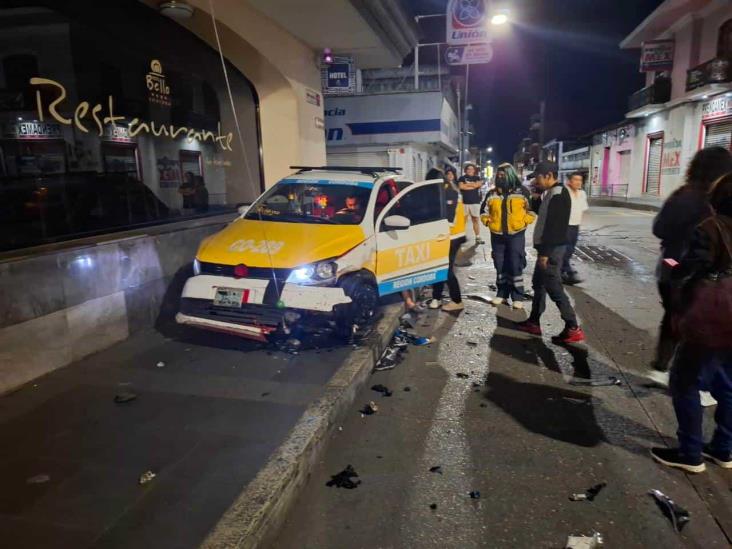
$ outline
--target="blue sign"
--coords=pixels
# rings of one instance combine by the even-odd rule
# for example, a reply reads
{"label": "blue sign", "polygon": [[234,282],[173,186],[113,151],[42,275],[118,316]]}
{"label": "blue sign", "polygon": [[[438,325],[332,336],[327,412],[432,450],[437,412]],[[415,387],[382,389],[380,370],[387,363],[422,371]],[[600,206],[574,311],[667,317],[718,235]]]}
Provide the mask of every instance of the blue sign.
{"label": "blue sign", "polygon": [[437,269],[429,271],[406,276],[386,281],[379,284],[378,291],[381,296],[431,284],[438,282],[443,282],[447,280],[448,273],[448,269]]}
{"label": "blue sign", "polygon": [[327,67],[326,76],[326,91],[343,91],[350,90],[351,86],[351,73],[352,67],[350,63],[333,63]]}

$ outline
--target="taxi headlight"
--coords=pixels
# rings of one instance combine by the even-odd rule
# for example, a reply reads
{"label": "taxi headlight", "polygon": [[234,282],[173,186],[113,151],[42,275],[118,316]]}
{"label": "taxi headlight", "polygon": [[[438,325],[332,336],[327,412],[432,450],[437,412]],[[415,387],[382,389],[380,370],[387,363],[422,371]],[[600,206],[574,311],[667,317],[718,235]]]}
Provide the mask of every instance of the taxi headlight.
{"label": "taxi headlight", "polygon": [[335,278],[337,271],[337,264],[332,261],[325,261],[307,265],[294,269],[288,277],[288,282],[302,284],[318,284],[331,281]]}

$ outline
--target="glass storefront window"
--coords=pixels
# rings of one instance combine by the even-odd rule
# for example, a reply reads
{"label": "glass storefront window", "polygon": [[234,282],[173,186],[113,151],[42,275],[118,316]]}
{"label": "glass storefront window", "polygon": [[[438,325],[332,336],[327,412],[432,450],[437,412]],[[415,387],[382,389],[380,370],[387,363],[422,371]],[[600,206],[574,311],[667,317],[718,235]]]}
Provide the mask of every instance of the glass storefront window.
{"label": "glass storefront window", "polygon": [[237,204],[253,201],[262,190],[256,91],[247,79],[230,64],[227,69],[242,135],[238,134],[219,53],[190,31],[137,0],[109,0],[101,4],[87,0],[5,0],[0,11],[0,251],[235,210]]}

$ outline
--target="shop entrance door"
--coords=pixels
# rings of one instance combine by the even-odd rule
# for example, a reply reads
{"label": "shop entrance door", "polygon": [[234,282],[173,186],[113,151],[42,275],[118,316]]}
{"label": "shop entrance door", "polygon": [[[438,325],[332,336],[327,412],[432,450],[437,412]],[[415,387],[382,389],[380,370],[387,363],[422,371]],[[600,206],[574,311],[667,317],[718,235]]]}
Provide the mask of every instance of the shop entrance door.
{"label": "shop entrance door", "polygon": [[647,166],[646,171],[646,178],[643,191],[647,194],[656,195],[660,194],[661,163],[663,148],[663,135],[657,136],[649,137]]}

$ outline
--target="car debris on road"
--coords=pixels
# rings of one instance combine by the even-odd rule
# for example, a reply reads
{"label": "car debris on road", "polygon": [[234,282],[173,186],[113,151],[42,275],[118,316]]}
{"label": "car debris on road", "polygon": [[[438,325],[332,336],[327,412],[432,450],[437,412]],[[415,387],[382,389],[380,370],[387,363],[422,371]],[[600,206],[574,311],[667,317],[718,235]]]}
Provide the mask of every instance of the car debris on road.
{"label": "car debris on road", "polygon": [[684,527],[690,520],[690,515],[688,511],[676,503],[669,497],[659,490],[653,489],[648,492],[654,499],[661,510],[671,522],[674,529],[677,533],[680,533]]}
{"label": "car debris on road", "polygon": [[361,480],[354,481],[353,478],[358,478],[359,476],[350,463],[343,471],[331,476],[331,480],[326,482],[326,487],[332,487],[348,489],[354,489],[361,484]]}
{"label": "car debris on road", "polygon": [[569,498],[572,501],[594,501],[595,498],[607,485],[606,481],[593,486],[584,492],[571,494]]}

